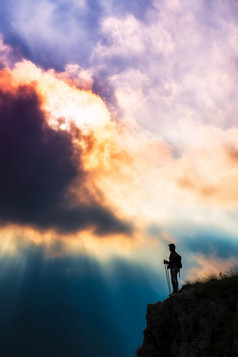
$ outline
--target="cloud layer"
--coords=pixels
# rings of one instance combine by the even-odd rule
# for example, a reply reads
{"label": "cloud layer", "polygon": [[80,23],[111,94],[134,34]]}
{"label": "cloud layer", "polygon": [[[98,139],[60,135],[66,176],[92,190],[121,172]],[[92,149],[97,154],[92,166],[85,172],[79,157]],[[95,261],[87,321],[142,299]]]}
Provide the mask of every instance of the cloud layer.
{"label": "cloud layer", "polygon": [[[120,0],[17,0],[2,0],[0,16],[0,179],[0,257],[0,299],[3,314],[0,326],[0,344],[12,353],[15,345],[25,355],[45,354],[48,347],[40,338],[52,341],[59,355],[71,350],[88,356],[100,353],[104,356],[131,356],[145,325],[143,305],[167,296],[163,260],[168,257],[168,242],[174,242],[183,260],[181,282],[195,274],[224,271],[237,261],[238,201],[238,129],[237,125],[238,99],[237,85],[238,7],[235,0],[159,0]],[[97,350],[92,347],[87,336],[93,336]],[[25,335],[30,336],[26,345],[21,342]]]}
{"label": "cloud layer", "polygon": [[[3,14],[7,14],[12,21],[0,23],[6,42],[14,45],[12,49],[2,43],[3,65],[12,68],[17,85],[34,85],[41,101],[40,108],[51,130],[73,142],[73,155],[78,155],[76,173],[60,188],[57,205],[62,207],[71,203],[70,209],[57,213],[63,225],[83,227],[83,222],[76,224],[76,216],[84,217],[85,226],[91,227],[87,220],[92,216],[99,234],[98,221],[110,222],[111,227],[117,227],[117,217],[122,217],[121,228],[112,228],[121,232],[130,232],[129,226],[122,222],[125,218],[135,222],[141,238],[148,227],[155,225],[168,234],[174,218],[182,225],[189,219],[192,223],[199,218],[204,225],[212,218],[212,226],[222,226],[230,234],[236,226],[237,186],[236,154],[238,145],[237,140],[236,56],[237,20],[235,14],[237,10],[235,2],[202,1],[195,5],[186,0],[153,2],[129,2],[99,1],[64,2],[44,1],[34,4],[21,0],[17,12],[10,2],[3,2]],[[77,88],[96,91],[105,102],[83,91],[79,94]],[[53,67],[48,71],[42,70],[29,61],[21,61],[23,56],[46,68]],[[47,225],[53,228],[56,217]],[[67,132],[58,132],[60,124]],[[72,208],[72,191],[76,198]],[[14,65],[17,55],[20,63]],[[77,130],[72,131],[72,122]],[[70,159],[68,164],[76,164]]]}
{"label": "cloud layer", "polygon": [[[1,169],[0,188],[1,201],[0,206],[1,223],[16,223],[35,226],[41,229],[53,229],[67,233],[87,228],[91,228],[99,234],[126,232],[130,231],[130,226],[121,221],[108,209],[89,192],[84,184],[87,174],[82,165],[81,149],[73,144],[73,136],[67,131],[52,129],[47,122],[45,113],[41,108],[41,100],[35,88],[29,85],[20,85],[14,88],[11,84],[12,78],[4,69],[1,73],[2,90],[0,88],[0,165]],[[76,200],[71,191],[77,187],[79,196]],[[77,140],[81,139],[82,135],[77,131]]]}

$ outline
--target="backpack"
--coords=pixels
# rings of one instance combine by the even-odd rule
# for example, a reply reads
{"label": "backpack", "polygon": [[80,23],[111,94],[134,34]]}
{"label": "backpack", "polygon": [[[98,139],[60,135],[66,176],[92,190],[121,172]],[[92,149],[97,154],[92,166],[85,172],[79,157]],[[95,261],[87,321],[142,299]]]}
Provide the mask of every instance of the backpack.
{"label": "backpack", "polygon": [[182,267],[182,262],[181,261],[182,257],[177,253],[176,258],[176,263],[178,267],[179,271]]}

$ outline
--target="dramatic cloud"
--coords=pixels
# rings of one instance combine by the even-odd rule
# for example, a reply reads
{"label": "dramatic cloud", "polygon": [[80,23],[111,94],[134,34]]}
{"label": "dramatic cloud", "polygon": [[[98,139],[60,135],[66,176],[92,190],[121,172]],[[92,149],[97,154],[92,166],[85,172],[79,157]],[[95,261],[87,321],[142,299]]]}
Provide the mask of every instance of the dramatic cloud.
{"label": "dramatic cloud", "polygon": [[[60,231],[71,232],[91,227],[99,234],[105,234],[115,232],[126,232],[130,230],[129,226],[117,219],[111,211],[103,207],[92,195],[83,184],[87,174],[82,167],[81,150],[73,145],[73,136],[66,131],[52,129],[46,121],[45,114],[40,108],[41,103],[34,87],[28,85],[11,88],[11,79],[6,72],[2,71],[1,75],[2,89],[0,93],[0,166],[1,170],[0,185],[0,192],[1,198],[0,207],[1,223],[10,223],[29,224],[44,229],[52,228]],[[78,192],[82,192],[85,199],[73,204],[74,200],[70,191],[73,186],[77,186]],[[88,196],[88,202],[84,201]]]}
{"label": "dramatic cloud", "polygon": [[[115,287],[112,294],[102,288],[111,305],[118,295],[119,287],[111,284],[119,274],[114,274],[113,264],[118,258],[130,261],[130,269],[118,263],[118,270],[122,270],[123,278],[142,265],[152,271],[150,283],[166,298],[166,284],[162,262],[168,255],[168,242],[174,242],[183,258],[182,281],[193,274],[224,270],[237,261],[238,199],[238,130],[237,123],[238,101],[237,83],[238,19],[238,6],[234,0],[191,1],[187,0],[121,0],[39,0],[35,2],[28,0],[2,0],[0,18],[0,70],[0,120],[0,207],[1,225],[0,256],[12,255],[13,259],[17,257],[20,241],[24,248],[29,242],[38,251],[42,243],[46,247],[45,262],[56,258],[87,256],[95,258],[110,286]],[[106,343],[102,355],[113,355],[110,344]],[[36,304],[33,310],[22,312],[21,319],[37,309]],[[100,326],[102,320],[92,319],[92,326]],[[24,249],[19,260],[30,259]],[[68,338],[68,345],[79,346],[75,340]],[[121,297],[127,307],[126,289]],[[78,264],[77,269],[84,272],[87,268]],[[133,278],[139,286],[138,275],[133,273]],[[84,345],[85,355],[90,356],[90,351]],[[142,289],[133,290],[143,295]],[[140,321],[145,321],[143,310]],[[88,272],[94,271],[89,263]],[[86,295],[92,297],[90,288]],[[109,315],[115,317],[113,308]],[[123,356],[121,347],[117,353]],[[118,315],[123,316],[121,307]],[[62,249],[54,247],[62,244]],[[101,285],[94,289],[100,291]]]}

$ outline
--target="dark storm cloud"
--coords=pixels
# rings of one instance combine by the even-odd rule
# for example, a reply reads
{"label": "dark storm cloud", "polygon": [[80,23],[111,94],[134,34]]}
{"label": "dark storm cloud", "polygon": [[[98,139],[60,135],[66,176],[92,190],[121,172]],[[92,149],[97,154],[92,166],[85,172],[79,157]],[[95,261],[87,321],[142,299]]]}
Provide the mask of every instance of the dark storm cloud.
{"label": "dark storm cloud", "polygon": [[103,208],[101,204],[91,198],[89,204],[79,204],[70,209],[70,198],[67,190],[77,181],[80,190],[80,185],[86,177],[80,163],[80,151],[75,152],[71,135],[66,132],[53,130],[47,123],[43,113],[39,107],[40,103],[36,93],[32,87],[21,86],[13,93],[0,91],[0,167],[1,171],[0,178],[0,219],[2,223],[12,222],[22,224],[29,224],[44,229],[53,228],[59,231],[72,232],[88,227],[93,227],[98,235],[115,232],[130,232],[130,227],[117,219],[110,210]]}

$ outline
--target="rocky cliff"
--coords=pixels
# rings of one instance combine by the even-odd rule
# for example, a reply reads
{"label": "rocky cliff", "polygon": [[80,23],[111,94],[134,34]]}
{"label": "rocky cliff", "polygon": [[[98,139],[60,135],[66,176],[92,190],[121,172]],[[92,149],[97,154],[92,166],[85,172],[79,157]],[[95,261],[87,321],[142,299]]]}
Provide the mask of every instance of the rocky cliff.
{"label": "rocky cliff", "polygon": [[137,356],[142,357],[168,357],[172,356],[181,357],[232,357],[238,356],[238,276],[230,278],[222,279],[214,279],[205,284],[196,284],[183,289],[177,296],[166,299],[165,301],[154,304],[149,304],[147,310],[147,327],[144,332],[144,340],[143,345],[137,350]]}

